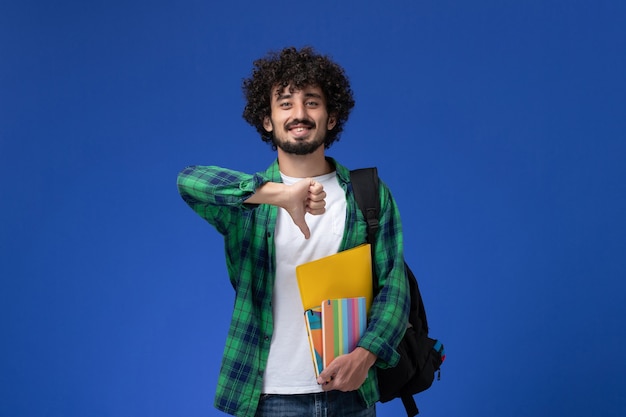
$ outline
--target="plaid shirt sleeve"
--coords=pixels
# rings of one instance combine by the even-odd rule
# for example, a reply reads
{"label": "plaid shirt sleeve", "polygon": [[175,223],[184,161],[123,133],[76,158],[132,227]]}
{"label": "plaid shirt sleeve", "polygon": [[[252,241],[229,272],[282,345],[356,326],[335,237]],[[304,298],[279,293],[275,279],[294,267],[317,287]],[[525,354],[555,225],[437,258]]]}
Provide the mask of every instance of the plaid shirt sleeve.
{"label": "plaid shirt sleeve", "polygon": [[233,228],[236,212],[251,206],[244,205],[244,201],[252,195],[258,187],[268,181],[259,174],[248,174],[214,166],[190,166],[181,171],[178,177],[177,184],[179,192],[184,201],[198,214],[215,227],[222,235],[226,235]]}

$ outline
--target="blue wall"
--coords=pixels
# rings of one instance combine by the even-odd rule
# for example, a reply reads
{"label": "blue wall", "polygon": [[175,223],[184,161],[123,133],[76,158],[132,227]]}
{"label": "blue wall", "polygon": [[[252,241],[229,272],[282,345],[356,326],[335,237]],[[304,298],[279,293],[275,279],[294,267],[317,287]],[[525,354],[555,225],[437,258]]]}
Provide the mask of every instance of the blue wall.
{"label": "blue wall", "polygon": [[[253,59],[286,45],[312,45],[342,63],[351,78],[357,104],[342,138],[328,153],[351,168],[375,165],[393,191],[403,214],[407,257],[420,278],[433,333],[445,342],[448,355],[440,381],[417,399],[424,416],[622,416],[626,414],[623,326],[626,267],[626,108],[624,3],[620,1],[395,1],[366,4],[355,1],[296,4],[233,1],[217,4],[205,1],[47,2],[26,0],[0,6],[0,322],[0,416],[221,416],[211,405],[233,297],[226,275],[221,237],[182,202],[174,186],[177,172],[189,164],[214,164],[249,172],[263,169],[275,156],[242,119],[241,79],[248,76]],[[399,416],[401,403],[379,406],[379,416]]]}

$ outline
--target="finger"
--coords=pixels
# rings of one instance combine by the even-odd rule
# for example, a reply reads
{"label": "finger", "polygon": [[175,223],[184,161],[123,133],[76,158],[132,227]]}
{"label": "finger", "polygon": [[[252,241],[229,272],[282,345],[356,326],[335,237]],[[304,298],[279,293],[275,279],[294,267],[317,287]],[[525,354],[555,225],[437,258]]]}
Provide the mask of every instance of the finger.
{"label": "finger", "polygon": [[296,219],[294,219],[294,222],[304,235],[305,239],[309,239],[310,235],[310,230],[305,220],[304,215],[303,217]]}
{"label": "finger", "polygon": [[311,208],[307,208],[306,212],[312,215],[321,215],[325,213],[325,207],[322,207],[317,209]]}
{"label": "finger", "polygon": [[303,224],[298,226],[303,234],[306,240],[310,238],[310,230],[307,224],[305,223]]}
{"label": "finger", "polygon": [[314,201],[321,201],[325,199],[327,195],[325,191],[322,190],[321,192],[317,193],[309,193],[308,198],[309,200]]}
{"label": "finger", "polygon": [[324,213],[325,213],[325,209],[326,201],[322,199],[322,200],[317,201],[310,199],[307,202],[306,211],[311,214],[314,215],[320,215]]}
{"label": "finger", "polygon": [[331,391],[335,389],[334,380],[332,377],[331,379],[322,384],[321,383],[321,388],[325,391]]}
{"label": "finger", "polygon": [[309,188],[309,192],[312,194],[318,194],[322,192],[323,192],[323,185],[320,183],[313,180],[312,179]]}
{"label": "finger", "polygon": [[317,209],[322,209],[325,207],[326,203],[326,201],[324,200],[317,200],[319,201],[312,200],[308,200],[307,202],[307,206],[308,208],[316,210]]}
{"label": "finger", "polygon": [[317,383],[322,386],[327,386],[331,384],[334,380],[334,375],[322,372],[319,376],[317,380]]}

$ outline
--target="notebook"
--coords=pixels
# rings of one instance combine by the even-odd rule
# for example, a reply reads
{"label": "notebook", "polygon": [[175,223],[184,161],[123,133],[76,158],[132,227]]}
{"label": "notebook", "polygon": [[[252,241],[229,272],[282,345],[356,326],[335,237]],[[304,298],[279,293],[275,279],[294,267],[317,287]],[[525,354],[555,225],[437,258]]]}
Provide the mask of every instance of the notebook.
{"label": "notebook", "polygon": [[323,369],[331,363],[333,359],[341,355],[347,354],[353,351],[366,329],[367,318],[365,297],[359,297],[355,298],[348,298],[325,300],[321,307],[322,337],[322,347]]}
{"label": "notebook", "polygon": [[365,297],[366,311],[369,312],[373,297],[372,266],[370,244],[365,244],[343,251],[296,267],[296,274],[304,311],[321,306],[323,300],[344,298]]}
{"label": "notebook", "polygon": [[310,309],[305,311],[305,320],[310,348],[316,377],[323,371],[323,339],[322,330],[321,307],[316,308]]}

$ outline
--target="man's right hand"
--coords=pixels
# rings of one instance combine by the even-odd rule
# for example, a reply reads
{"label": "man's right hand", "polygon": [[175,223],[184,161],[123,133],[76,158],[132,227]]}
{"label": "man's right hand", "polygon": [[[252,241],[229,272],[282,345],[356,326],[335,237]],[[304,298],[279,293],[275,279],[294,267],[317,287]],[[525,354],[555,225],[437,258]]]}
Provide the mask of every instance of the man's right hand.
{"label": "man's right hand", "polygon": [[319,215],[325,213],[325,200],[326,194],[321,184],[309,178],[299,181],[288,187],[286,201],[282,207],[287,211],[295,223],[300,229],[307,240],[310,236],[310,230],[305,220],[305,214],[309,213],[313,215]]}
{"label": "man's right hand", "polygon": [[319,215],[325,213],[325,202],[326,194],[322,185],[310,178],[306,178],[297,182],[292,185],[286,185],[282,183],[275,183],[269,182],[262,185],[246,202],[252,204],[271,204],[281,207],[287,211],[296,225],[302,232],[307,240],[310,236],[310,230],[305,220],[305,214]]}

